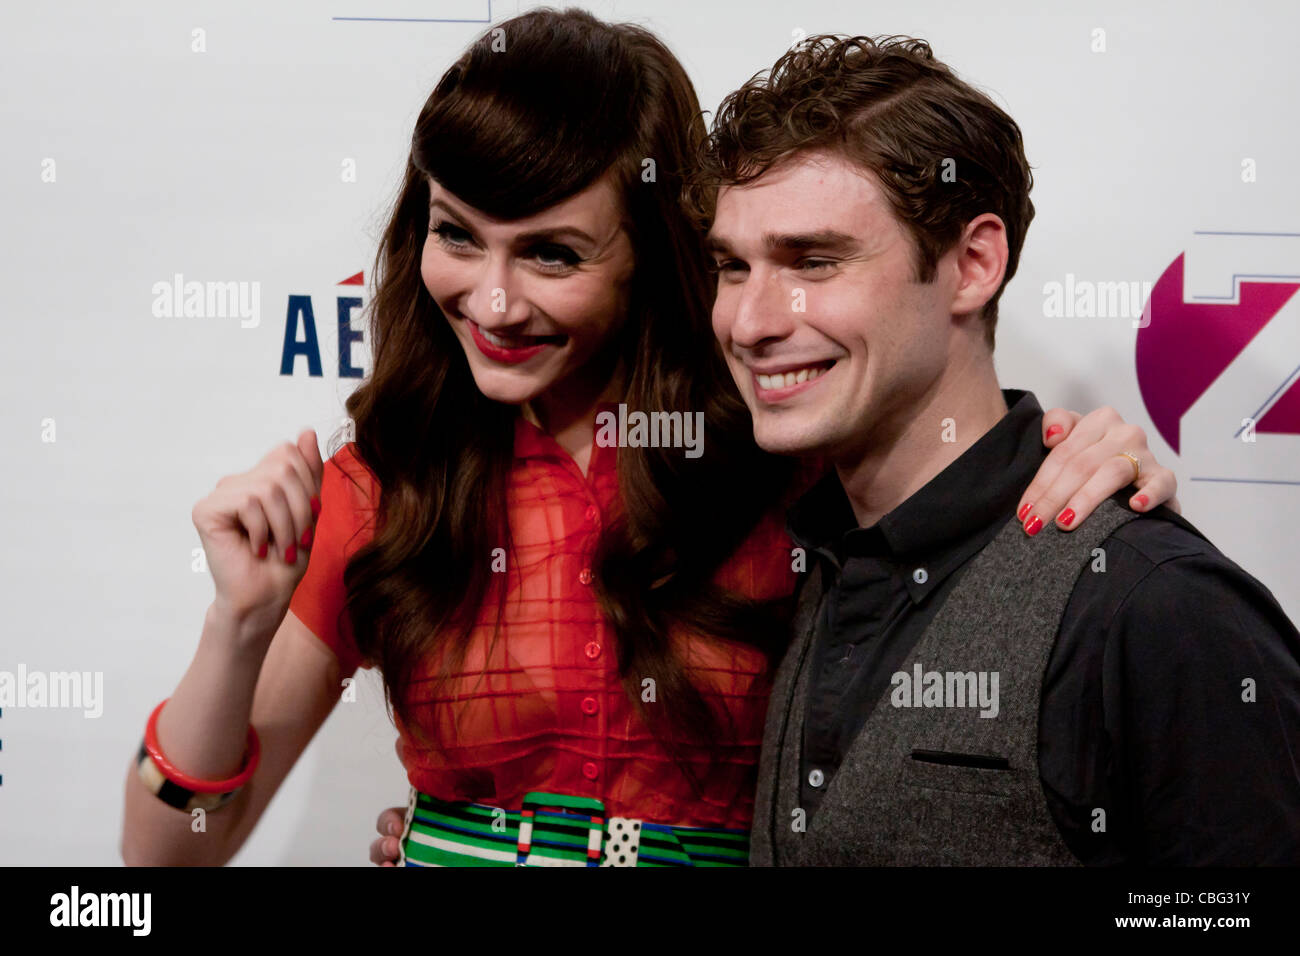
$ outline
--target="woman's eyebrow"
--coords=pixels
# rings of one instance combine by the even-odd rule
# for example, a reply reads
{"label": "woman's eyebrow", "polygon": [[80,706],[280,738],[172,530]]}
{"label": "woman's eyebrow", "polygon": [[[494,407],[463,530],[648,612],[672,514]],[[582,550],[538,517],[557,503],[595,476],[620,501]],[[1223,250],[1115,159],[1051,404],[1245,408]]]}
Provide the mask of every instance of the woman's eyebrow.
{"label": "woman's eyebrow", "polygon": [[583,230],[573,226],[559,226],[535,230],[521,234],[517,237],[517,241],[522,244],[544,241],[552,241],[560,238],[569,237],[574,238],[592,245],[596,245],[596,240]]}
{"label": "woman's eyebrow", "polygon": [[432,199],[429,208],[431,214],[434,209],[440,209],[460,221],[462,220],[462,215],[446,203],[440,199]]}
{"label": "woman's eyebrow", "polygon": [[[591,235],[575,226],[566,225],[539,229],[520,234],[515,239],[517,244],[524,245],[548,241],[553,241],[567,237],[573,238],[595,246],[596,241]],[[449,205],[440,199],[433,199],[430,204],[430,211],[441,209],[458,220],[462,219],[461,215]]]}

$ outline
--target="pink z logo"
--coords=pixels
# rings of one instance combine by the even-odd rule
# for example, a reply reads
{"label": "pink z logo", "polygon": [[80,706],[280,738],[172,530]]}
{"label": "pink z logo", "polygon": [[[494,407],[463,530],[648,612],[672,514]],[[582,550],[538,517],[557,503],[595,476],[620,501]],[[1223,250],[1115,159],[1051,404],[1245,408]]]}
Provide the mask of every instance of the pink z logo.
{"label": "pink z logo", "polygon": [[[1157,430],[1177,453],[1181,444],[1180,424],[1185,414],[1287,304],[1300,286],[1300,278],[1300,235],[1209,232],[1197,233],[1197,245],[1175,259],[1154,286],[1137,335],[1135,360],[1139,389]],[[1253,412],[1244,407],[1241,417],[1253,418],[1256,432],[1300,435],[1300,354],[1294,354],[1287,366],[1292,369]],[[1195,253],[1200,277],[1194,287],[1185,288],[1185,262]],[[1266,271],[1246,272],[1234,267],[1245,261]],[[1290,239],[1261,249],[1259,239]],[[1201,237],[1216,237],[1212,242],[1200,241]]]}

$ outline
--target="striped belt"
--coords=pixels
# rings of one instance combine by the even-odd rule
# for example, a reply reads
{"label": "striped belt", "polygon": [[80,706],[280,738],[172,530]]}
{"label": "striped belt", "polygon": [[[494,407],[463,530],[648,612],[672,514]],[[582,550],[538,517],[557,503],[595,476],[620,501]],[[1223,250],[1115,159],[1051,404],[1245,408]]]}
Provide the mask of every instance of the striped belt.
{"label": "striped belt", "polygon": [[397,866],[748,866],[749,835],[747,830],[666,826],[628,818],[607,818],[600,800],[539,792],[527,793],[519,812],[488,805],[438,800],[411,788]]}

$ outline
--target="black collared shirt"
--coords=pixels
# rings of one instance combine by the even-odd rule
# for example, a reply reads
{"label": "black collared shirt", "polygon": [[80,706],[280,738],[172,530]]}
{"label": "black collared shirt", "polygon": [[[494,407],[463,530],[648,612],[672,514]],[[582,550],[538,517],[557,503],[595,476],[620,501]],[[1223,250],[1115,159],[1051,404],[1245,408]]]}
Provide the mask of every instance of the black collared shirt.
{"label": "black collared shirt", "polygon": [[[1081,574],[1069,600],[1045,674],[1039,722],[1039,771],[1048,805],[1067,845],[1084,863],[1207,864],[1300,863],[1300,635],[1267,589],[1216,549],[1181,517],[1162,507],[1122,526],[1104,541],[1106,573]],[[812,816],[846,751],[971,560],[1005,525],[1047,453],[1041,442],[1041,407],[1031,392],[1003,390],[1009,412],[950,466],[870,528],[860,528],[836,474],[832,471],[795,504],[787,526],[794,541],[826,564],[828,592],[814,637],[803,747],[801,806]],[[1106,809],[1104,832],[1095,828],[1097,808]],[[1254,702],[1242,699],[1253,685]]]}

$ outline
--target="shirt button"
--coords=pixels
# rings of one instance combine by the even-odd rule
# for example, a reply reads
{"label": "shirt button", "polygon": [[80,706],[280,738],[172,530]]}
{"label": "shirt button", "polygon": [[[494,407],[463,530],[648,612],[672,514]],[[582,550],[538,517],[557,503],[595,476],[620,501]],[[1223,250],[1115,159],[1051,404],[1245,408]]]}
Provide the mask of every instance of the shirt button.
{"label": "shirt button", "polygon": [[599,511],[594,505],[590,505],[586,510],[585,515],[585,519],[590,523],[594,524],[598,523],[599,517]]}
{"label": "shirt button", "polygon": [[594,576],[590,568],[583,568],[579,575],[580,582],[584,585],[590,585]]}
{"label": "shirt button", "polygon": [[601,645],[594,641],[592,641],[585,644],[584,651],[588,659],[594,660],[601,654]]}
{"label": "shirt button", "polygon": [[820,788],[824,781],[824,773],[819,769],[814,769],[809,773],[808,782],[813,788]]}
{"label": "shirt button", "polygon": [[582,772],[585,777],[590,780],[596,780],[599,774],[599,770],[597,766],[594,762],[585,762],[582,767]]}
{"label": "shirt button", "polygon": [[928,573],[926,569],[922,567],[914,570],[913,575],[913,579],[916,584],[925,584],[928,579]]}
{"label": "shirt button", "polygon": [[588,715],[593,715],[597,713],[598,709],[598,702],[594,697],[588,696],[583,699],[581,703],[581,707],[584,713]]}

